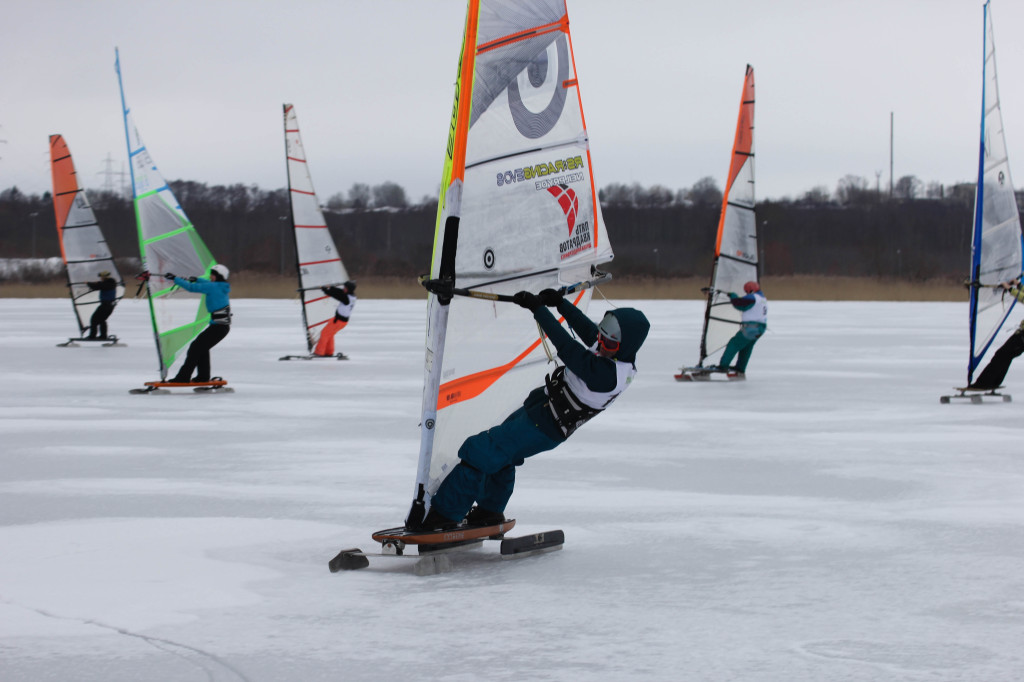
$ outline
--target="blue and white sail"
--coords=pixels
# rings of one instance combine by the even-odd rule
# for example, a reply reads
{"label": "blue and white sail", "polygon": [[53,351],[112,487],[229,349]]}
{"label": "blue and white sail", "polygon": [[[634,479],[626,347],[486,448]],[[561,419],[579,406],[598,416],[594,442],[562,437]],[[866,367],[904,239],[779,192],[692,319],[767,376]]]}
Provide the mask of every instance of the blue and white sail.
{"label": "blue and white sail", "polygon": [[1015,299],[997,286],[1020,277],[1022,270],[1022,242],[1021,225],[1010,171],[998,90],[992,16],[990,2],[984,4],[984,25],[983,36],[984,54],[980,153],[971,256],[969,323],[970,339],[970,355],[968,369],[968,384],[972,381],[973,375],[1013,307]]}

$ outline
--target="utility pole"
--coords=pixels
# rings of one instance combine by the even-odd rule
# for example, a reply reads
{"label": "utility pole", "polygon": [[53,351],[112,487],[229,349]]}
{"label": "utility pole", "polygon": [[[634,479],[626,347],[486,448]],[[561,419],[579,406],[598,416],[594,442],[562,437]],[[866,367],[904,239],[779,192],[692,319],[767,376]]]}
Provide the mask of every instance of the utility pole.
{"label": "utility pole", "polygon": [[890,112],[890,177],[889,198],[892,200],[894,188],[894,177],[893,179],[894,171],[894,112]]}

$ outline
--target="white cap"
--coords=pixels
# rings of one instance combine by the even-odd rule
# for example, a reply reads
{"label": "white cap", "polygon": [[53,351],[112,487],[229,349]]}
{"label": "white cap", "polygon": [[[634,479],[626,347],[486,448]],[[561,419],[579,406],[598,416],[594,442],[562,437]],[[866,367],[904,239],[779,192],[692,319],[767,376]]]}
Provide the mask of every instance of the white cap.
{"label": "white cap", "polygon": [[229,276],[229,269],[225,265],[221,264],[217,264],[212,267],[211,270],[218,273],[224,280],[227,280]]}

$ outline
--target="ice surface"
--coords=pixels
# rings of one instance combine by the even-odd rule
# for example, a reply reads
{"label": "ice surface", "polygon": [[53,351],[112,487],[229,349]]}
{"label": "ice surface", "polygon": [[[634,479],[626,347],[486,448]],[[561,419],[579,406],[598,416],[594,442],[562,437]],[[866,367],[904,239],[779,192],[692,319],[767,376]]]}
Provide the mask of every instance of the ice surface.
{"label": "ice surface", "polygon": [[[326,562],[342,547],[373,549],[370,532],[402,522],[412,495],[418,444],[425,308],[423,301],[363,300],[337,344],[351,361],[277,362],[278,356],[305,350],[298,301],[234,300],[235,327],[213,353],[213,369],[237,390],[230,395],[129,395],[127,390],[157,377],[157,359],[144,302],[124,300],[109,321],[126,348],[55,348],[76,330],[67,300],[0,300],[2,391],[0,417],[0,672],[1,680],[572,680],[1017,680],[1024,669],[1024,392],[1012,403],[940,405],[938,398],[966,378],[966,304],[772,302],[768,333],[756,346],[746,382],[682,384],[671,375],[697,359],[702,305],[692,301],[616,302],[643,308],[653,323],[633,388],[563,446],[526,463],[509,509],[522,533],[564,528],[565,551],[502,562],[494,544],[456,559],[452,573],[416,578],[408,561],[374,565],[364,571],[330,574]],[[1024,367],[1013,367],[1007,380],[1012,390]]]}

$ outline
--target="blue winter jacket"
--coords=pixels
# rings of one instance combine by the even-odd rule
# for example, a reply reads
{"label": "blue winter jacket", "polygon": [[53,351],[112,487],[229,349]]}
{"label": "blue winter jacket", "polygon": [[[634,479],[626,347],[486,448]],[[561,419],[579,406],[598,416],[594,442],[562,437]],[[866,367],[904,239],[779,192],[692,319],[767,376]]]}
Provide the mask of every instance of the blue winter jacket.
{"label": "blue winter jacket", "polygon": [[187,291],[204,294],[207,310],[212,313],[229,305],[230,284],[224,280],[215,282],[204,278],[197,278],[195,282],[191,282],[178,276],[174,277],[174,283]]}

